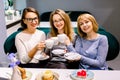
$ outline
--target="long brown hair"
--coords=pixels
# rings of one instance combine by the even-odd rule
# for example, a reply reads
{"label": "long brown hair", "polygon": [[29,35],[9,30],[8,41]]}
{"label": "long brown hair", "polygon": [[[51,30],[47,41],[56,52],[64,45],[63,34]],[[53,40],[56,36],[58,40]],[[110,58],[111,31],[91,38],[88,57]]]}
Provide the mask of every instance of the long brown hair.
{"label": "long brown hair", "polygon": [[70,18],[67,13],[64,13],[66,12],[60,9],[57,9],[51,13],[50,16],[50,22],[51,28],[50,35],[53,36],[53,37],[58,35],[58,30],[55,28],[53,20],[53,15],[57,14],[61,16],[61,17],[64,21],[65,25],[64,26],[64,33],[68,36],[71,41],[73,40],[73,36],[74,32],[72,27]]}

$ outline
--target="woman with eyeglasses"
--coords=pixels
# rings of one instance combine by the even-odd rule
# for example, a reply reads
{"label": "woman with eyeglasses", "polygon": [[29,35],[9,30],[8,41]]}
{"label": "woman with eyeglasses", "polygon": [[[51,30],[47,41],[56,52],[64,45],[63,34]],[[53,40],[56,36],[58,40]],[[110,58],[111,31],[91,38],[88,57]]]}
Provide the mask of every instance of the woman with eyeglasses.
{"label": "woman with eyeglasses", "polygon": [[[69,38],[71,42],[74,42],[75,36],[76,35],[71,24],[71,21],[69,16],[66,12],[61,9],[57,9],[53,11],[50,15],[50,22],[51,28],[50,32],[47,34],[47,39],[54,39],[56,37],[57,39],[58,35],[63,34],[65,34]],[[69,62],[68,65],[66,59],[62,58],[62,56],[63,58],[62,53],[66,53],[67,51],[66,45],[63,43],[59,42],[59,41],[58,39],[58,44],[55,43],[52,48],[53,49],[47,49],[46,47],[45,53],[49,54],[51,57],[50,63],[49,61],[48,64],[47,68],[70,68],[69,66]],[[71,68],[73,66],[72,64]],[[57,54],[58,52],[58,56]]]}
{"label": "woman with eyeglasses", "polygon": [[98,70],[108,70],[108,66],[106,62],[106,58],[108,50],[108,41],[106,36],[101,34],[97,33],[98,29],[98,24],[96,20],[93,15],[89,14],[83,14],[79,16],[77,20],[77,26],[78,34],[75,42],[75,46],[74,48],[72,44],[69,39],[68,37],[65,42],[65,43],[67,46],[68,51],[72,52],[76,52],[75,53],[80,55],[78,59],[80,61],[79,66],[79,68]]}
{"label": "woman with eyeglasses", "polygon": [[42,53],[45,46],[46,45],[42,42],[46,39],[46,36],[44,32],[40,30],[37,29],[37,28],[39,25],[40,21],[40,17],[38,11],[31,7],[28,7],[24,9],[23,12],[21,20],[21,25],[23,29],[20,33],[17,34],[15,40],[15,44],[17,51],[17,57],[19,61],[20,59],[21,64],[18,66],[24,67],[37,68],[44,67],[44,65],[39,63],[39,61],[38,57],[42,55],[45,56],[47,56],[43,53]]}

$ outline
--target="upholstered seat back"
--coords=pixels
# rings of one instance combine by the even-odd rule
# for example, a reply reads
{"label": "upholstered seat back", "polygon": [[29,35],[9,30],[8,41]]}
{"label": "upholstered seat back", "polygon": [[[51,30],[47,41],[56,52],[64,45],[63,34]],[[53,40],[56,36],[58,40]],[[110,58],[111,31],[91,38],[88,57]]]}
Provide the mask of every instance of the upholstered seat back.
{"label": "upholstered seat back", "polygon": [[[99,26],[98,34],[99,33],[107,36],[108,40],[109,47],[108,51],[107,60],[106,58],[107,61],[115,59],[118,55],[119,53],[119,49],[120,49],[118,40],[114,37],[116,36],[114,36],[110,33],[106,31],[105,30],[103,27]],[[18,33],[22,31],[22,28],[19,28],[18,31],[15,32],[9,36],[6,40],[4,44],[4,50],[6,54],[9,53],[16,53],[17,51],[15,45],[15,37]],[[43,29],[39,27],[38,30],[42,30],[43,31],[47,34],[49,32],[49,28]],[[77,34],[77,28],[74,28],[74,29]]]}

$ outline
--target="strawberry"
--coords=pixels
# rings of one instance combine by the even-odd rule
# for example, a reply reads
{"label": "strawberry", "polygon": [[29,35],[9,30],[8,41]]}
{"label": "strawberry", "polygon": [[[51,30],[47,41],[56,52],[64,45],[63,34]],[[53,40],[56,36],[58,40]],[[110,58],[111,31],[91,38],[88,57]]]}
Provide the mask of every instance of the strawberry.
{"label": "strawberry", "polygon": [[78,71],[77,74],[77,76],[82,76],[82,75],[81,71]]}
{"label": "strawberry", "polygon": [[87,74],[85,70],[80,70],[77,72],[77,76],[83,78],[84,78],[88,75]]}
{"label": "strawberry", "polygon": [[86,77],[87,74],[85,70],[81,70],[81,75],[84,77]]}

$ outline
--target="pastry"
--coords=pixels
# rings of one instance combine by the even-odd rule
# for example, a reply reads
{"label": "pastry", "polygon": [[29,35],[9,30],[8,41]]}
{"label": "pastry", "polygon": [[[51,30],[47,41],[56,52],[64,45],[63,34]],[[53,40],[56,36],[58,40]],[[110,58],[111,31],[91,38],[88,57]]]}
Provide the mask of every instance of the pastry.
{"label": "pastry", "polygon": [[59,79],[59,75],[55,72],[51,70],[46,70],[43,72],[41,72],[37,75],[35,80],[58,80]]}
{"label": "pastry", "polygon": [[46,70],[43,74],[42,80],[43,79],[44,80],[54,80],[54,76],[52,71],[50,70]]}
{"label": "pastry", "polygon": [[26,79],[27,78],[26,74],[26,70],[23,68],[18,66],[17,68],[18,68],[21,73],[21,75],[22,79]]}

